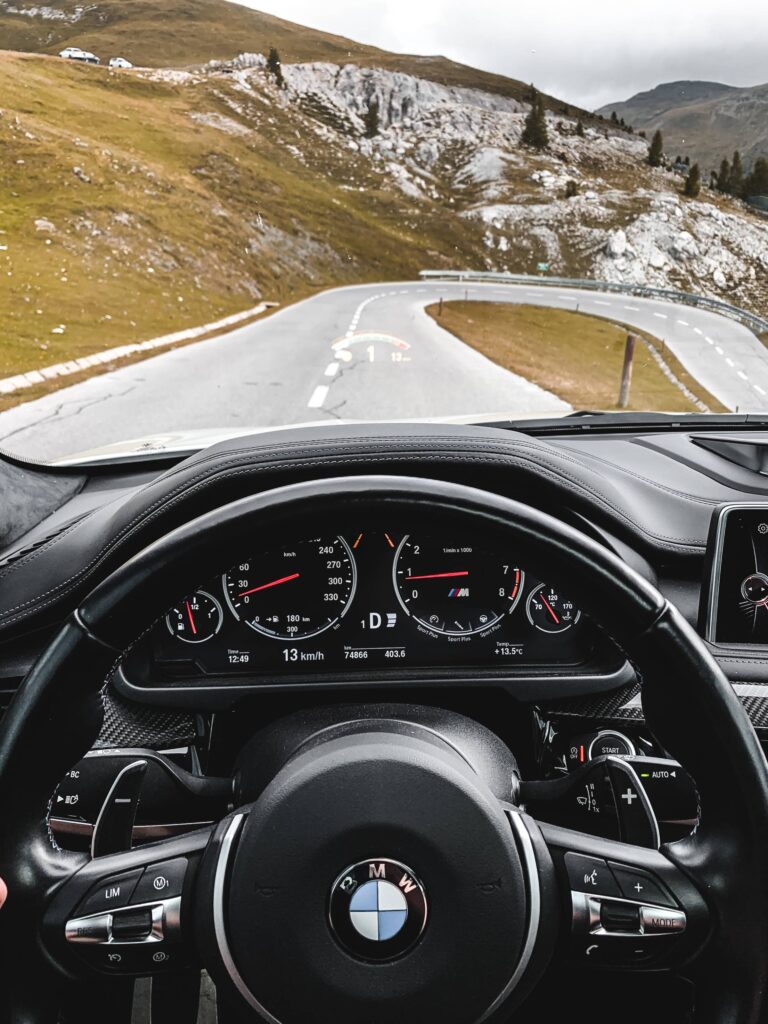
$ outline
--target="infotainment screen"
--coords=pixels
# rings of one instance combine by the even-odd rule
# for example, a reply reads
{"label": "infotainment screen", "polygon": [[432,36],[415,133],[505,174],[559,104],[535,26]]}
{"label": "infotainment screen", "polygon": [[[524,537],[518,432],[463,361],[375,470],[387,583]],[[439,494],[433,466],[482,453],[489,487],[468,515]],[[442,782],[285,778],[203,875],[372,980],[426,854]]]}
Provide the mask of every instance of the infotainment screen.
{"label": "infotainment screen", "polygon": [[720,513],[715,543],[708,638],[716,643],[733,644],[768,645],[768,505],[747,507],[728,507]]}

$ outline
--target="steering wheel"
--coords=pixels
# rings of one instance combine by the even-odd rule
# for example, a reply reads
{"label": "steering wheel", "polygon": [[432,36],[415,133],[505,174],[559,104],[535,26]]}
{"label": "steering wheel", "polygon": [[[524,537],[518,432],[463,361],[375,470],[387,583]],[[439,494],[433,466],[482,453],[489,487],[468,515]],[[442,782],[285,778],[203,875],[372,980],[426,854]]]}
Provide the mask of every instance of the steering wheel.
{"label": "steering wheel", "polygon": [[[0,1009],[15,1024],[52,1024],[69,988],[203,964],[214,978],[220,996],[241,1018],[291,1024],[312,1020],[461,1024],[510,1018],[554,958],[569,957],[586,967],[675,968],[696,980],[697,1021],[742,1024],[765,1019],[768,1011],[768,772],[759,742],[736,695],[700,638],[657,590],[611,552],[562,522],[515,501],[460,485],[415,478],[370,476],[299,483],[233,502],[182,526],[148,546],[96,587],[59,631],[21,686],[3,720],[0,738],[0,875],[8,882],[9,898],[0,915]],[[701,822],[690,838],[653,850],[536,822],[519,803],[519,774],[513,755],[495,735],[475,723],[431,709],[384,707],[278,722],[244,751],[231,812],[212,828],[95,859],[58,848],[47,825],[52,792],[66,771],[93,745],[101,720],[101,688],[120,658],[182,594],[234,561],[254,538],[343,512],[419,524],[436,520],[475,531],[490,542],[520,552],[541,579],[565,584],[574,601],[618,643],[641,675],[644,715],[655,736],[694,776],[700,794]],[[648,880],[651,895],[642,902],[620,887],[621,872]]]}

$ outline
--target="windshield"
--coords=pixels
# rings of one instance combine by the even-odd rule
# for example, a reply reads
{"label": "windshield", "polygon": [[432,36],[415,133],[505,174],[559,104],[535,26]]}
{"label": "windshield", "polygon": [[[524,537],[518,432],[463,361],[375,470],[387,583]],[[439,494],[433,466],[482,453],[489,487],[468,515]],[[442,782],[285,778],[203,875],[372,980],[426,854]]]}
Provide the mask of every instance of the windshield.
{"label": "windshield", "polygon": [[73,0],[0,0],[0,447],[19,457],[48,461],[204,445],[230,435],[306,422],[425,419],[480,423],[563,416],[580,410],[711,414],[768,412],[768,94],[765,59],[768,8],[755,0],[684,8],[654,0],[642,5],[552,3],[546,11],[495,2],[355,5],[337,0],[247,5],[218,0],[109,0],[84,5]]}

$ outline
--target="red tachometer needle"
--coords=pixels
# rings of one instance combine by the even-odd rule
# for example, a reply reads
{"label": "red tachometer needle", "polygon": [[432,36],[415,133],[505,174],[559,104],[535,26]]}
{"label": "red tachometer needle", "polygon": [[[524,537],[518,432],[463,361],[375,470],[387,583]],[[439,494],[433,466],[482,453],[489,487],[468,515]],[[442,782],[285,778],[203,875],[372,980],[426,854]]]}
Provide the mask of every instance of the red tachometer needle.
{"label": "red tachometer needle", "polygon": [[552,617],[555,623],[559,624],[560,620],[552,607],[543,595],[541,595],[541,600]]}
{"label": "red tachometer needle", "polygon": [[193,634],[193,635],[197,635],[197,629],[194,620],[189,600],[185,600],[186,608],[189,621]]}
{"label": "red tachometer needle", "polygon": [[413,580],[461,577],[469,575],[469,571],[454,571],[452,572],[448,572],[428,574],[407,576],[406,579]]}
{"label": "red tachometer needle", "polygon": [[243,597],[293,580],[299,578],[300,573],[296,572],[296,573],[286,576],[247,590],[238,594],[239,597]]}

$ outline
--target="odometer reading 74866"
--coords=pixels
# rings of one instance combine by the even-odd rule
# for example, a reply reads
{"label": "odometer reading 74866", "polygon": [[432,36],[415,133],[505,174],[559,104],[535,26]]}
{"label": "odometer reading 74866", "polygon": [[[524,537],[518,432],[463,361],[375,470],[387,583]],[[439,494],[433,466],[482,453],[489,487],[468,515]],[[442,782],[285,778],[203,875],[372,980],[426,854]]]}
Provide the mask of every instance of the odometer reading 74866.
{"label": "odometer reading 74866", "polygon": [[222,577],[223,586],[229,607],[235,617],[264,635],[283,640],[299,640],[315,636],[330,628],[341,619],[350,606],[356,588],[356,569],[353,554],[343,537],[337,536],[304,540],[275,549],[238,564]]}

